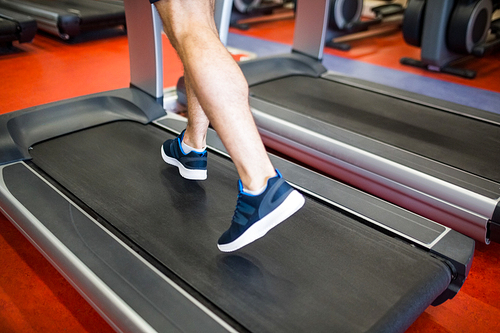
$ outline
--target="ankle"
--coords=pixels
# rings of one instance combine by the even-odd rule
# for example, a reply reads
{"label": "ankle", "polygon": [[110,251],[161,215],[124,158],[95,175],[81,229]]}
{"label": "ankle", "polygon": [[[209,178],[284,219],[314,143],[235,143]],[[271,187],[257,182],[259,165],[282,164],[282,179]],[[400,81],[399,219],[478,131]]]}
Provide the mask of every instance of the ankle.
{"label": "ankle", "polygon": [[206,147],[201,148],[203,149],[195,148],[185,143],[184,141],[185,140],[181,141],[181,146],[183,151],[186,155],[193,151],[197,153],[203,153],[206,149]]}
{"label": "ankle", "polygon": [[249,190],[245,188],[243,188],[243,192],[246,194],[252,195],[253,196],[257,196],[261,194],[265,191],[267,187],[267,182],[263,187],[257,190]]}
{"label": "ankle", "polygon": [[186,130],[183,137],[181,141],[182,147],[186,154],[190,152],[191,151],[203,152],[206,148],[206,136],[204,135],[197,136],[193,137],[189,135],[188,131]]}
{"label": "ankle", "polygon": [[273,170],[272,172],[260,177],[246,178],[246,180],[243,176],[242,179],[243,191],[247,193],[259,193],[259,191],[263,192],[266,189],[267,185],[269,179],[274,177],[277,176],[277,172]]}

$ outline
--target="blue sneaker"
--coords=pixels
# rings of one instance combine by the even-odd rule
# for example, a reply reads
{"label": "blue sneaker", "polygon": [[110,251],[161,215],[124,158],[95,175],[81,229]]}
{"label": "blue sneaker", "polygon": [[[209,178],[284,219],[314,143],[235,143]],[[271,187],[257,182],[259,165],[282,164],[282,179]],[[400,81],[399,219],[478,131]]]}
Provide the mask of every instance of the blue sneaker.
{"label": "blue sneaker", "polygon": [[229,252],[237,250],[262,237],[270,230],[299,210],[304,205],[305,201],[304,197],[284,180],[277,169],[277,176],[269,179],[265,191],[259,195],[254,196],[243,192],[243,187],[240,179],[239,184],[239,193],[236,208],[230,228],[221,236],[218,242],[218,248],[224,252]]}
{"label": "blue sneaker", "polygon": [[206,149],[203,153],[198,153],[193,151],[187,154],[184,153],[181,144],[185,131],[182,131],[179,136],[172,140],[168,140],[162,145],[161,154],[164,161],[168,164],[178,167],[181,176],[190,180],[205,180],[207,177],[207,153]]}

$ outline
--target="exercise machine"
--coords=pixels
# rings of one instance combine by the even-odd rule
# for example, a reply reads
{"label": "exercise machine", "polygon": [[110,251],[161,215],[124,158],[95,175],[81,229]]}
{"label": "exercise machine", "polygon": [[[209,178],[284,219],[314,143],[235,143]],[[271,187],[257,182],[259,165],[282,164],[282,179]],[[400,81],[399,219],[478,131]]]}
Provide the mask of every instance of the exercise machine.
{"label": "exercise machine", "polygon": [[37,22],[39,29],[43,31],[54,35],[66,40],[74,38],[85,32],[117,27],[123,27],[125,24],[125,15],[124,8],[118,4],[113,4],[101,1],[87,0],[0,0],[0,6],[33,17]]}
{"label": "exercise machine", "polygon": [[295,0],[233,0],[233,5],[234,9],[231,16],[231,22],[230,26],[242,30],[248,30],[252,24],[267,22],[286,19],[294,19]]}
{"label": "exercise machine", "polygon": [[329,6],[328,17],[328,25],[330,32],[325,46],[345,51],[349,51],[351,47],[348,43],[350,41],[371,37],[392,32],[399,31],[403,19],[404,5],[391,1],[385,1],[390,3],[388,3],[372,7],[370,10],[374,18],[362,19],[364,4],[363,0],[332,0]]}
{"label": "exercise machine", "polygon": [[36,34],[37,27],[36,21],[31,17],[0,7],[0,45],[4,45],[11,46],[14,41],[21,43],[31,42]]}
{"label": "exercise machine", "polygon": [[215,133],[210,131],[207,138],[209,149],[209,176],[206,182],[185,181],[158,157],[163,140],[175,137],[185,126],[185,118],[164,111],[162,105],[175,101],[175,95],[164,96],[162,83],[161,22],[155,8],[145,1],[125,0],[131,63],[131,87],[67,100],[0,115],[0,209],[117,331],[197,331],[210,332],[261,331],[284,332],[297,331],[402,332],[431,304],[438,305],[456,294],[467,277],[473,256],[475,241],[448,228],[275,156],[270,157],[291,183],[308,197],[305,207],[264,238],[235,253],[223,254],[216,248],[216,240],[228,226],[237,192],[237,173]]}
{"label": "exercise machine", "polygon": [[307,1],[307,7],[298,2],[293,49],[292,53],[248,61],[240,64],[250,86],[250,104],[261,134],[267,146],[334,177],[454,229],[484,243],[500,239],[500,176],[498,146],[500,127],[500,115],[329,72],[321,64],[327,23],[328,0]]}
{"label": "exercise machine", "polygon": [[476,71],[454,67],[456,63],[471,56],[481,57],[488,53],[500,48],[500,18],[492,22],[493,11],[500,8],[500,1],[496,0],[441,0],[435,1],[411,0],[408,5],[403,23],[403,36],[408,44],[421,48],[421,59],[402,58],[400,63],[433,71],[446,73],[472,79],[476,76]]}

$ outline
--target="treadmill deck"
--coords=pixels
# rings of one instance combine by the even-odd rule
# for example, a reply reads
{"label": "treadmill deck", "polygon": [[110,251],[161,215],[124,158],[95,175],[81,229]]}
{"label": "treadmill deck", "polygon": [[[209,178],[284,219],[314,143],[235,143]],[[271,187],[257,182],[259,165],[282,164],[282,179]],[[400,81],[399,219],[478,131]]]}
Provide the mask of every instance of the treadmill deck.
{"label": "treadmill deck", "polygon": [[[209,179],[203,183],[183,180],[175,168],[164,164],[159,155],[160,145],[171,135],[151,125],[145,126],[131,122],[116,122],[63,136],[35,145],[31,152],[34,163],[111,224],[231,317],[251,331],[296,331],[301,330],[366,331],[398,326],[398,320],[411,321],[432,302],[435,295],[445,290],[450,281],[450,270],[442,261],[432,258],[428,254],[372,229],[343,212],[334,210],[313,199],[308,199],[305,207],[262,239],[234,254],[221,254],[215,246],[217,239],[229,225],[237,194],[237,174],[231,161],[209,153]],[[420,308],[417,314],[406,310]]]}

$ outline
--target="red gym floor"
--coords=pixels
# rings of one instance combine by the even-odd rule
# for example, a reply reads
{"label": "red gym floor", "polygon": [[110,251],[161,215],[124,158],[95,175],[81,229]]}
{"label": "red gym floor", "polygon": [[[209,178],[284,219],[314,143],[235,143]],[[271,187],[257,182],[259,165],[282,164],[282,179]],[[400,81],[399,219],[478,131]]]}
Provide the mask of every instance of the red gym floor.
{"label": "red gym floor", "polygon": [[[111,33],[105,38],[88,38],[72,45],[48,36],[38,35],[30,45],[16,45],[14,51],[0,51],[0,114],[63,99],[113,89],[127,87],[129,80],[127,37],[119,33]],[[0,332],[106,332],[112,330],[90,306],[12,225],[4,216],[0,214],[0,268]],[[429,307],[410,328],[407,332],[500,332],[500,285],[497,278],[500,274],[500,244],[477,244],[471,272],[463,288],[455,298],[438,307]],[[478,77],[472,81],[401,66],[398,61],[401,56],[418,56],[418,50],[404,44],[401,33],[355,42],[352,51],[345,53],[327,49],[328,53],[416,74],[500,93],[500,56],[491,56],[466,65],[469,68],[478,70]],[[282,43],[292,43],[293,20],[269,23],[253,27],[244,34]],[[164,48],[165,58],[170,59],[165,64],[165,86],[173,86],[182,71],[179,60],[171,60],[173,51],[167,44]]]}

